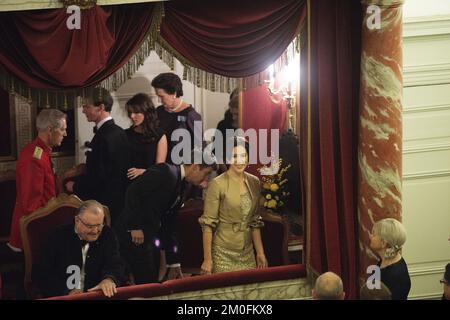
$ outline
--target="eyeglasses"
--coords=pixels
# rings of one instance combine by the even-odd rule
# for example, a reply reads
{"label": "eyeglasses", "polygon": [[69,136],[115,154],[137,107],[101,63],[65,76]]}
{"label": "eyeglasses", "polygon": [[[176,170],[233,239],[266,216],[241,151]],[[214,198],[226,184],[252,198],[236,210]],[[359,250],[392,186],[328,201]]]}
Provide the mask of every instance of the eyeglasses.
{"label": "eyeglasses", "polygon": [[440,282],[441,284],[445,284],[447,285],[450,283],[446,280],[444,279],[441,279]]}
{"label": "eyeglasses", "polygon": [[93,229],[98,228],[96,229],[101,230],[104,226],[104,224],[92,225],[85,223],[78,215],[77,218],[85,227],[89,229]]}

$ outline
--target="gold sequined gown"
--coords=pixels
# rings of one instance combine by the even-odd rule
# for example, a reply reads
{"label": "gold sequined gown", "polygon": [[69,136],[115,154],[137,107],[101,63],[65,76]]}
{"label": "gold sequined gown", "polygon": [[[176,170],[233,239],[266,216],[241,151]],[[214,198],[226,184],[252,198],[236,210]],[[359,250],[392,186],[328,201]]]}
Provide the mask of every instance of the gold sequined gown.
{"label": "gold sequined gown", "polygon": [[225,173],[213,180],[210,185],[205,198],[205,205],[204,212],[199,221],[204,232],[213,232],[211,251],[213,264],[212,272],[216,273],[252,269],[256,268],[256,263],[252,237],[252,228],[259,228],[263,226],[259,212],[259,199],[260,191],[258,178],[246,173],[246,183],[248,191],[244,194],[240,195],[240,186]]}
{"label": "gold sequined gown", "polygon": [[[213,273],[252,269],[256,267],[256,262],[252,242],[241,250],[231,250],[219,245],[214,245],[213,241],[212,249],[213,269]],[[244,225],[248,225],[249,221],[251,206],[251,200],[249,192],[241,195],[241,202],[242,222]],[[240,232],[248,232],[251,239],[251,229],[246,226],[244,231],[237,231]]]}

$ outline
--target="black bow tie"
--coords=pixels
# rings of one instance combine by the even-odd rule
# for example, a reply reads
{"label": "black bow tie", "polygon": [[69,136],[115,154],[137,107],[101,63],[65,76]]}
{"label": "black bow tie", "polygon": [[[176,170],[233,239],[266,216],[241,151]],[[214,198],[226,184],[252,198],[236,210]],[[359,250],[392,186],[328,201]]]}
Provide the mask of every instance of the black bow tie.
{"label": "black bow tie", "polygon": [[93,128],[93,133],[95,134],[98,130],[98,129],[95,125]]}
{"label": "black bow tie", "polygon": [[80,241],[81,247],[84,247],[87,243],[88,245],[88,241],[84,240],[79,239],[81,240]]}

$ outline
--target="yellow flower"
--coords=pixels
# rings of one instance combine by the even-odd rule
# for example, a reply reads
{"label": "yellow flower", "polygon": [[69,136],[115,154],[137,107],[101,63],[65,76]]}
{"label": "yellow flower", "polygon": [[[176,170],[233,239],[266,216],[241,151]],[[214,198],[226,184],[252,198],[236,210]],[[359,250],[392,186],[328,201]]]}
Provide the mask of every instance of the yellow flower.
{"label": "yellow flower", "polygon": [[264,202],[264,207],[268,207],[268,202],[266,202],[268,201]]}
{"label": "yellow flower", "polygon": [[269,201],[268,200],[267,207],[272,209],[275,208],[276,208],[277,202],[277,201],[273,199]]}
{"label": "yellow flower", "polygon": [[274,183],[270,185],[270,190],[274,192],[276,192],[279,188],[278,184]]}
{"label": "yellow flower", "polygon": [[269,190],[270,188],[270,184],[266,182],[266,183],[263,184],[263,188]]}
{"label": "yellow flower", "polygon": [[271,199],[271,195],[269,194],[267,194],[266,197],[266,199],[270,200]]}

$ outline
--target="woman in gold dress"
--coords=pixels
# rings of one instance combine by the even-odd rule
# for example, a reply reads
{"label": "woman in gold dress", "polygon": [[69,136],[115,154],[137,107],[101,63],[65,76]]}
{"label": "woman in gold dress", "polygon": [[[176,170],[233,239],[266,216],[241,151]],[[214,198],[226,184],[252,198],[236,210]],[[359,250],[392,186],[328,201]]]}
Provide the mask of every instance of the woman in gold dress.
{"label": "woman in gold dress", "polygon": [[227,171],[212,180],[206,193],[203,215],[199,219],[203,233],[203,245],[204,259],[201,269],[204,274],[242,270],[267,267],[267,260],[264,253],[260,230],[263,225],[259,212],[260,182],[257,177],[245,172],[248,162],[248,149],[243,139],[235,138],[231,161]]}

